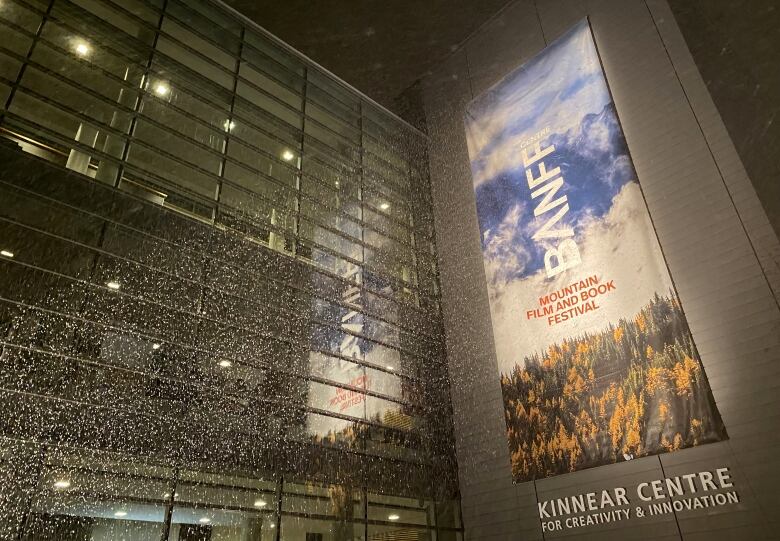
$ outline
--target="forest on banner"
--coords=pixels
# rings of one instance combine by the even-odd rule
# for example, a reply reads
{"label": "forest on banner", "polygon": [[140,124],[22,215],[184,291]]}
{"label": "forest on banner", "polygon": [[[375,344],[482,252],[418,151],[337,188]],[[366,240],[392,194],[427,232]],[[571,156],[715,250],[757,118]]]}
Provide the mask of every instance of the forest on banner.
{"label": "forest on banner", "polygon": [[666,296],[657,295],[632,318],[624,318],[600,332],[588,333],[551,345],[543,352],[527,356],[501,377],[513,474],[516,481],[530,480],[693,446],[726,438],[723,428],[681,309],[673,292]]}

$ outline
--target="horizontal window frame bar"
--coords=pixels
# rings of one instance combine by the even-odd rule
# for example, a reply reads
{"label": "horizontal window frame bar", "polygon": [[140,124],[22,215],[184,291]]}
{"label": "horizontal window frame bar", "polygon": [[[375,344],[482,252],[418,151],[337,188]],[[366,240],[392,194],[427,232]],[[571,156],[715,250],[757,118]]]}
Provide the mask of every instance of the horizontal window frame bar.
{"label": "horizontal window frame bar", "polygon": [[[244,267],[218,258],[208,252],[200,252],[188,247],[158,236],[152,235],[148,232],[104,216],[80,209],[45,196],[16,185],[0,180],[1,183],[34,197],[41,198],[56,206],[63,206],[85,215],[100,219],[129,231],[152,238],[186,252],[193,252],[223,265],[229,265],[262,279],[263,277]],[[356,283],[328,270],[318,270],[318,272],[349,287],[357,287],[362,291],[386,300],[404,309],[411,310],[419,314],[423,318],[430,317],[431,313],[426,309],[410,303],[401,298],[390,296],[383,292],[367,288],[362,284]],[[125,196],[152,207],[150,203],[118,188],[114,187],[112,189],[120,192]],[[187,219],[195,222],[212,226],[211,222],[184,215]],[[180,216],[182,215],[179,211],[166,206],[152,205],[160,208],[163,213],[167,207],[168,212],[173,212]],[[300,288],[283,281],[284,286],[299,290]],[[83,182],[95,182],[89,177],[81,176]],[[309,264],[311,260],[300,258],[295,260]],[[243,237],[245,236],[236,230],[235,234]],[[310,290],[309,294],[319,297]],[[332,302],[332,299],[323,299]]]}
{"label": "horizontal window frame bar", "polygon": [[[112,411],[122,414],[130,414],[151,419],[172,418],[168,415],[156,415],[146,414],[141,411],[129,411],[101,404],[88,403],[47,394],[34,393],[0,387],[0,396],[4,393],[32,397],[36,399],[47,401],[63,402],[78,407],[80,406],[89,409],[100,409]],[[367,457],[378,458],[422,466],[430,465],[430,462],[417,461],[395,457],[391,457],[384,455],[368,453],[364,450],[352,449],[328,446],[312,442],[304,442],[289,438],[281,437],[287,442],[295,443],[303,445],[315,446],[324,449],[335,450],[340,453],[362,455]],[[174,419],[174,422],[182,423],[182,419]],[[247,436],[246,432],[240,435]]]}
{"label": "horizontal window frame bar", "polygon": [[[228,393],[222,388],[214,387],[201,383],[195,383],[130,369],[56,351],[21,345],[0,340],[1,347],[60,359],[64,362],[73,362],[107,372],[130,373],[145,379],[166,381],[182,387],[199,391],[208,396],[227,396],[228,400],[240,408],[244,406],[242,397]],[[306,405],[287,402],[281,402],[265,398],[254,398],[257,402],[269,406],[278,406],[287,405],[304,414],[313,414],[383,430],[388,430],[404,438],[412,438],[419,447],[413,447],[417,451],[425,450],[425,443],[431,439],[421,428],[405,429],[337,413]],[[132,414],[142,414],[138,404],[131,402],[112,402],[111,405],[64,397],[60,395],[32,392],[0,386],[1,390],[47,396],[77,403],[111,408]],[[188,417],[180,417],[174,413],[161,414],[180,421]],[[232,414],[233,421],[245,417],[244,413]],[[268,416],[260,415],[255,420],[260,420]],[[232,415],[224,411],[219,411],[223,415]],[[283,434],[277,434],[281,439],[286,439]],[[6,298],[0,297],[0,301],[7,302]],[[419,418],[423,423],[428,420],[424,418]],[[196,412],[197,417],[204,412]]]}
{"label": "horizontal window frame bar", "polygon": [[[250,299],[222,289],[211,284],[180,276],[127,257],[113,253],[100,247],[89,245],[76,240],[65,237],[1,216],[0,222],[6,223],[56,239],[62,242],[75,245],[103,257],[125,262],[168,278],[207,290],[212,291],[250,303],[255,306],[267,306],[272,309],[279,310],[292,314],[292,312],[283,307],[278,307],[254,301]],[[427,334],[415,334],[416,330],[407,328],[357,308],[353,305],[348,305],[341,301],[337,303],[330,299],[305,293],[305,290],[299,290],[308,296],[342,308],[357,312],[363,316],[394,328],[401,334],[407,333],[411,334],[433,348],[442,347],[443,342],[435,337]],[[342,329],[327,320],[309,319],[312,323],[321,324],[338,330]],[[374,342],[385,347],[392,347],[378,340],[369,339]],[[49,269],[39,268],[45,271]]]}
{"label": "horizontal window frame bar", "polygon": [[[219,326],[236,329],[242,331],[242,336],[253,337],[284,343],[295,346],[296,342],[291,342],[289,338],[279,337],[274,333],[254,331],[247,327],[226,321],[217,320],[202,313],[192,312],[182,308],[167,306],[147,297],[125,293],[120,291],[111,291],[107,286],[95,283],[89,280],[78,278],[49,269],[26,263],[14,259],[10,264],[18,265],[85,286],[102,290],[152,306],[164,307],[185,317],[200,319]],[[428,357],[417,352],[411,351],[398,346],[385,343],[358,332],[352,331],[327,321],[310,318],[309,321],[314,325],[320,325],[391,350],[397,351],[402,355],[406,355],[424,363]]]}

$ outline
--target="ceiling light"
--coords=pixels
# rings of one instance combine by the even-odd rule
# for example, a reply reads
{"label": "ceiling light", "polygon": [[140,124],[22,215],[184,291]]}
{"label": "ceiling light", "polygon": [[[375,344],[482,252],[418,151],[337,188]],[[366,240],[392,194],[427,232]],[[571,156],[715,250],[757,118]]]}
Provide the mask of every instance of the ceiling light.
{"label": "ceiling light", "polygon": [[222,359],[224,360],[219,361],[218,365],[221,367],[226,368],[228,368],[232,366],[232,362],[230,360]]}
{"label": "ceiling light", "polygon": [[292,161],[295,156],[293,152],[287,149],[282,153],[282,156],[283,160],[288,161]]}
{"label": "ceiling light", "polygon": [[159,96],[164,97],[168,95],[170,91],[170,87],[164,83],[160,82],[155,85],[154,92]]}
{"label": "ceiling light", "polygon": [[162,344],[156,343],[155,342],[152,346],[153,351],[154,350],[156,350],[160,349],[161,345]]}
{"label": "ceiling light", "polygon": [[66,479],[62,479],[64,480],[57,480],[54,484],[53,486],[58,489],[66,489],[70,487],[71,486],[71,482]]}
{"label": "ceiling light", "polygon": [[335,186],[337,187],[341,186],[340,185],[339,181],[335,181]]}
{"label": "ceiling light", "polygon": [[163,499],[169,499],[170,497],[170,493],[166,493],[163,495]]}
{"label": "ceiling light", "polygon": [[14,257],[14,253],[8,250],[0,250],[0,255],[7,258],[12,258]]}
{"label": "ceiling light", "polygon": [[207,517],[203,517],[199,519],[199,521],[200,523],[205,524],[211,522],[211,519]]}
{"label": "ceiling light", "polygon": [[257,507],[265,507],[267,504],[267,502],[261,499],[259,499],[254,502],[254,506]]}
{"label": "ceiling light", "polygon": [[383,203],[380,205],[380,209],[383,210],[385,210],[389,209],[390,205],[387,203]]}
{"label": "ceiling light", "polygon": [[275,528],[275,524],[273,522],[270,526],[270,528]]}
{"label": "ceiling light", "polygon": [[388,366],[390,365],[386,366],[386,369],[392,371],[394,370],[394,367],[392,366]]}
{"label": "ceiling light", "polygon": [[80,42],[75,45],[75,50],[78,55],[83,57],[84,56],[88,55],[90,51],[90,47],[85,43],[84,42]]}
{"label": "ceiling light", "polygon": [[223,125],[225,131],[231,131],[236,127],[236,123],[234,121],[230,120],[226,120]]}
{"label": "ceiling light", "polygon": [[123,517],[127,516],[127,512],[123,511],[116,511],[114,514],[114,516],[119,517]]}
{"label": "ceiling light", "polygon": [[121,284],[119,282],[115,281],[110,281],[106,283],[107,287],[113,290],[118,290],[121,288]]}
{"label": "ceiling light", "polygon": [[400,519],[400,516],[396,514],[392,514],[388,516],[388,520],[392,521],[396,521]]}

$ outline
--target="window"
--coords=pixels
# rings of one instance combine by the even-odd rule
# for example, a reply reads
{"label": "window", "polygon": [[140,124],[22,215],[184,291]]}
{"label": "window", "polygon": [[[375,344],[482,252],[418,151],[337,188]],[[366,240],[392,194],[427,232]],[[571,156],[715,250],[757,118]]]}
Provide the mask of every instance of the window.
{"label": "window", "polygon": [[[15,255],[0,258],[1,391],[4,415],[20,417],[25,410],[41,414],[20,428],[19,438],[50,437],[45,445],[0,442],[0,481],[19,489],[29,514],[21,539],[160,539],[164,532],[175,541],[230,539],[338,541],[376,539],[433,539],[437,526],[429,499],[431,448],[443,412],[426,377],[443,359],[435,253],[423,140],[390,115],[218,3],[202,0],[1,0],[0,105],[0,135],[50,163],[30,160],[41,172],[31,183],[12,159],[1,184],[0,248]],[[461,527],[453,510],[442,524],[456,539]]]}

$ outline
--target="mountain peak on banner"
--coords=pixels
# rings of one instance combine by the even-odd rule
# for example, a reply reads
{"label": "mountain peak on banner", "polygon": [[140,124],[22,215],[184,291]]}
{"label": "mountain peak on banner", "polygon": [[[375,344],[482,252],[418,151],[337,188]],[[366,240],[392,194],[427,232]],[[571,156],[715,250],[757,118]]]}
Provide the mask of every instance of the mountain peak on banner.
{"label": "mountain peak on banner", "polygon": [[[586,114],[575,128],[565,133],[552,133],[541,145],[552,145],[555,149],[545,160],[548,170],[558,166],[566,182],[560,193],[566,195],[569,211],[562,225],[573,228],[576,236],[580,236],[586,223],[604,216],[609,210],[613,200],[622,187],[636,178],[620,129],[613,104],[607,103],[598,112]],[[483,249],[487,258],[501,264],[499,270],[488,279],[505,282],[534,274],[544,267],[544,250],[532,240],[533,233],[543,224],[544,216],[534,216],[534,207],[523,167],[502,173],[476,187],[476,194]]]}

